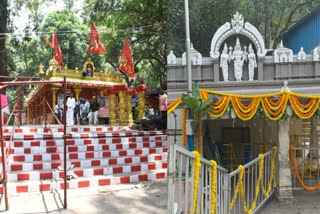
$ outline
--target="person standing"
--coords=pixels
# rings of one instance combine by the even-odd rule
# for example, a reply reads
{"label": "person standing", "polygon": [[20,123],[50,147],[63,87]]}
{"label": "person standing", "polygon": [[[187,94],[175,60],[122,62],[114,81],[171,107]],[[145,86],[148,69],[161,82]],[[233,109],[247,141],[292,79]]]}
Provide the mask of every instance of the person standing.
{"label": "person standing", "polygon": [[92,114],[92,124],[95,124],[93,125],[97,124],[98,116],[99,104],[96,96],[93,96],[93,99],[90,105],[90,107]]}
{"label": "person standing", "polygon": [[66,119],[67,126],[73,126],[74,124],[74,109],[76,104],[75,100],[72,95],[67,99],[67,104],[66,102],[67,108],[67,113],[66,118],[67,120]]}
{"label": "person standing", "polygon": [[160,93],[159,102],[159,108],[161,112],[161,119],[162,125],[162,129],[166,129],[167,127],[167,95],[165,91],[163,89]]}

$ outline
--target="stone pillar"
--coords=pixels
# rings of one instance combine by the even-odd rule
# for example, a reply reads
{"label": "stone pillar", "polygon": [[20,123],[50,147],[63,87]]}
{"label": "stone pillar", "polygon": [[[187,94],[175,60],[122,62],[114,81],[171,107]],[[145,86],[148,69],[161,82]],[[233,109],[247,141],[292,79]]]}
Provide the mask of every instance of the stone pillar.
{"label": "stone pillar", "polygon": [[117,125],[116,116],[116,98],[115,94],[111,93],[113,94],[110,94],[109,99],[110,97],[110,108],[109,123],[112,126]]}
{"label": "stone pillar", "polygon": [[289,146],[290,142],[289,137],[289,129],[290,119],[289,119],[285,121],[283,120],[279,120],[278,123],[279,127],[278,128],[278,139],[279,143],[278,162],[278,188],[276,196],[279,201],[285,203],[292,203],[293,201],[292,187],[291,170],[291,166],[289,156]]}
{"label": "stone pillar", "polygon": [[131,103],[132,99],[132,96],[128,91],[127,96],[127,100],[128,116],[128,125],[131,126],[133,125],[133,118],[132,105],[132,101]]}
{"label": "stone pillar", "polygon": [[259,65],[257,65],[258,69],[258,80],[261,81],[263,80],[263,61],[262,60],[264,59],[259,57],[258,60],[257,64]]}
{"label": "stone pillar", "polygon": [[[220,75],[219,62],[218,60],[214,60],[213,63],[214,77],[214,82],[218,82],[220,81],[219,78]],[[229,70],[228,72],[230,73]]]}
{"label": "stone pillar", "polygon": [[81,90],[82,92],[82,88],[80,87],[76,87],[72,90],[74,90],[76,101],[79,101]]}
{"label": "stone pillar", "polygon": [[119,104],[120,108],[119,119],[119,125],[123,126],[128,124],[128,112],[126,98],[126,92],[124,91],[120,91],[119,94]]}
{"label": "stone pillar", "polygon": [[139,100],[138,105],[139,112],[138,117],[138,119],[139,121],[143,119],[144,115],[145,101],[145,91],[139,91],[137,94]]}
{"label": "stone pillar", "polygon": [[59,89],[60,88],[53,87],[51,88],[52,98],[52,109],[54,109],[55,105],[57,102],[57,93]]}

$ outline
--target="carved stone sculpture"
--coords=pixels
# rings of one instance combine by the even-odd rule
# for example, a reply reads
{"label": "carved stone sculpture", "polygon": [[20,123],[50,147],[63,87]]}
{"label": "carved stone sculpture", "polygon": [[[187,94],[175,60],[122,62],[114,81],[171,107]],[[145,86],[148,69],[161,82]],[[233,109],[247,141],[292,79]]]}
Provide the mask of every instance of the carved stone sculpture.
{"label": "carved stone sculpture", "polygon": [[313,50],[312,54],[313,52],[313,61],[320,61],[320,46],[318,46]]}
{"label": "carved stone sculpture", "polygon": [[243,73],[243,64],[246,57],[245,53],[241,50],[241,47],[240,42],[238,37],[237,36],[235,47],[234,45],[234,50],[231,54],[231,58],[234,62],[234,73],[236,81],[241,81]]}
{"label": "carved stone sculpture", "polygon": [[254,77],[254,70],[257,66],[256,57],[251,44],[250,44],[248,48],[248,67],[249,81],[252,81]]}
{"label": "carved stone sculpture", "polygon": [[230,58],[228,52],[228,48],[225,42],[224,47],[222,54],[220,56],[220,66],[222,69],[223,77],[224,81],[229,81],[228,78],[228,64],[230,60]]}
{"label": "carved stone sculpture", "polygon": [[170,64],[176,64],[177,62],[176,61],[176,57],[171,49],[170,52],[168,56],[167,57],[167,63]]}
{"label": "carved stone sculpture", "polygon": [[306,52],[305,54],[304,49],[305,48],[301,47],[299,52],[298,53],[297,58],[299,61],[307,59],[306,58]]}

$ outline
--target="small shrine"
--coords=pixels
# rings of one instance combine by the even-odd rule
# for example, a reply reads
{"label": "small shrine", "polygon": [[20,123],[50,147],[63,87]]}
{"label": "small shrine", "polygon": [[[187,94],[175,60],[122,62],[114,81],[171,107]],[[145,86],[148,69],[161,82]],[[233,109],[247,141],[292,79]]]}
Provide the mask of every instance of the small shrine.
{"label": "small shrine", "polygon": [[[138,118],[142,119],[144,113],[145,97],[145,92],[148,88],[143,84],[139,85],[136,89],[129,88],[122,78],[119,71],[105,72],[103,71],[97,72],[94,64],[89,57],[85,62],[81,71],[78,68],[70,69],[66,67],[62,68],[55,59],[51,59],[49,63],[49,68],[43,74],[44,80],[57,82],[58,81],[63,81],[66,76],[67,88],[66,96],[73,96],[78,101],[81,99],[91,101],[94,96],[98,98],[100,108],[99,111],[99,117],[104,118],[108,118],[108,125],[133,125],[132,102],[132,97],[137,96],[139,100],[138,104],[141,110],[141,113],[139,112]],[[54,116],[52,111],[56,105],[63,106],[64,98],[64,88],[63,84],[52,83],[38,84],[27,98],[25,104],[27,115],[27,124],[38,124],[48,120],[49,124],[54,122]]]}

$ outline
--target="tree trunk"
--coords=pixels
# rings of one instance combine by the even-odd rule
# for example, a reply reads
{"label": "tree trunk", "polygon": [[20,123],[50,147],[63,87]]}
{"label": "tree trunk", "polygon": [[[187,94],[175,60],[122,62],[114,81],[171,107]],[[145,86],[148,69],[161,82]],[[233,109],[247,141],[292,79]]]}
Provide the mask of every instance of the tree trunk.
{"label": "tree trunk", "polygon": [[267,49],[270,48],[271,34],[270,29],[271,31],[271,21],[270,10],[268,4],[269,4],[269,0],[265,0],[265,8],[264,6],[265,10],[265,46]]}
{"label": "tree trunk", "polygon": [[5,37],[6,38],[7,29],[8,13],[8,1],[6,0],[2,0],[2,2],[0,5],[0,75],[4,75],[6,76],[8,75],[7,66],[7,51],[5,45],[6,41]]}

